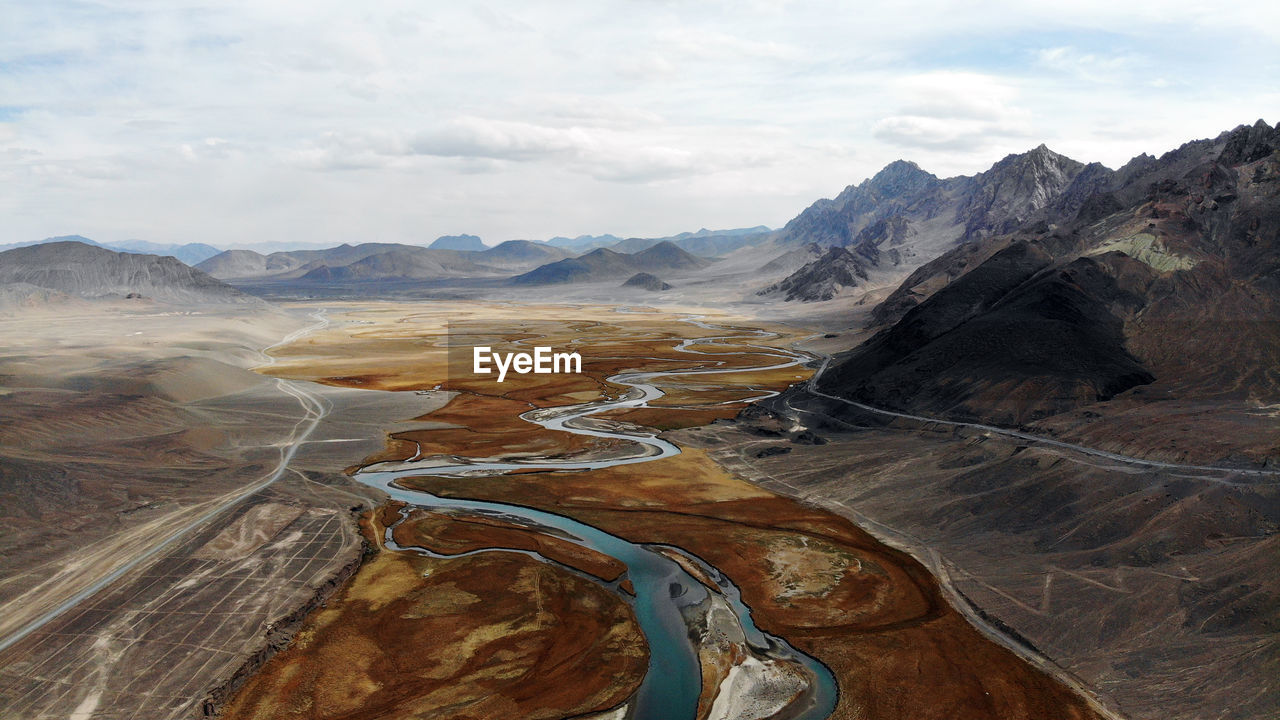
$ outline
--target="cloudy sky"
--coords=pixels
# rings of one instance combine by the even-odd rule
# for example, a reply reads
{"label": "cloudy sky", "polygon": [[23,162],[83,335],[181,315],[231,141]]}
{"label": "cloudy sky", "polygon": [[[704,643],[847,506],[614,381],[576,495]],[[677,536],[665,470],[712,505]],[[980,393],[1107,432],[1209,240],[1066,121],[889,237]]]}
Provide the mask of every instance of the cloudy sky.
{"label": "cloudy sky", "polygon": [[705,227],[780,226],[815,199],[832,196],[896,158],[911,159],[939,175],[970,174],[1042,142],[1077,159],[1117,166],[1141,151],[1155,154],[1257,119],[1280,121],[1280,12],[1276,3],[1072,2],[1037,11],[1024,3],[902,2],[892,8],[778,0],[520,2],[293,0],[2,1],[0,17],[0,244],[75,232],[103,241],[205,242],[225,247],[267,242],[428,242],[439,235],[470,232],[488,241],[586,234],[657,236]]}

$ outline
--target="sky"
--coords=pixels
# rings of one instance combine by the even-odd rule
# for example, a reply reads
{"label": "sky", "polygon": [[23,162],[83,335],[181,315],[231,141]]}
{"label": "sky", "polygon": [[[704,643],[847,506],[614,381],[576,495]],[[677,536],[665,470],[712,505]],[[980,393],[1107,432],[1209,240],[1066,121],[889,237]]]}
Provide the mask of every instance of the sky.
{"label": "sky", "polygon": [[106,243],[129,239],[239,247],[263,243],[428,242],[443,234],[472,233],[489,242],[596,234],[655,237],[702,228],[780,227],[819,197],[831,197],[901,157],[943,177],[981,171],[1003,156],[1044,144],[1066,156],[1116,167],[1143,151],[1156,155],[1247,122],[1280,120],[1280,3],[1078,2],[1056,4],[932,2],[870,3],[757,0],[431,1],[203,0],[0,1],[0,244],[78,233]]}

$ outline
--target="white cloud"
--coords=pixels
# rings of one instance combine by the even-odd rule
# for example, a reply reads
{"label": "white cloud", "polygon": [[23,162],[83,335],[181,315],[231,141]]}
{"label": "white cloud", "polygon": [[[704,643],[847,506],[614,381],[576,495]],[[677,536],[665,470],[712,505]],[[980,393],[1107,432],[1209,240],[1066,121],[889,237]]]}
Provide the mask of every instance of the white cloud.
{"label": "white cloud", "polygon": [[934,72],[903,78],[899,84],[905,100],[899,113],[880,119],[873,127],[874,138],[903,147],[940,150],[979,150],[1009,138],[1033,138],[1031,114],[1016,103],[1017,89],[1006,81],[982,74],[955,72]]}
{"label": "white cloud", "polygon": [[557,156],[587,154],[598,141],[592,132],[580,127],[560,128],[541,126],[523,122],[500,121],[471,117],[463,117],[451,121],[438,130],[424,133],[410,140],[405,149],[416,154],[450,157],[483,157],[495,159],[524,160]]}
{"label": "white cloud", "polygon": [[1136,56],[1129,54],[1102,54],[1082,51],[1070,46],[1058,46],[1039,50],[1036,54],[1037,63],[1048,70],[1073,76],[1087,82],[1115,84],[1131,82],[1134,74],[1142,64]]}
{"label": "white cloud", "polygon": [[831,195],[903,154],[938,174],[979,171],[1003,155],[1046,142],[1062,153],[1115,165],[1140,152],[1158,152],[1262,116],[1274,123],[1280,62],[1280,6],[1255,1],[1212,7],[1182,0],[1154,3],[1086,2],[1032,7],[1009,0],[977,8],[942,1],[852,7],[838,0],[729,2],[605,0],[599,3],[493,0],[483,3],[196,0],[159,4],[147,0],[0,2],[0,179],[7,192],[0,209],[0,243],[77,231],[93,237],[249,242],[288,234],[335,242],[366,237],[407,240],[466,230],[493,240],[581,233],[664,234],[705,226],[781,225],[815,198]]}
{"label": "white cloud", "polygon": [[388,132],[327,133],[290,154],[291,160],[301,168],[324,170],[383,167],[412,158],[443,158],[452,160],[481,161],[458,166],[469,172],[495,172],[509,163],[534,163],[603,181],[629,183],[645,183],[767,165],[775,156],[748,145],[717,148],[708,138],[694,133],[683,135],[669,127],[654,135],[611,126],[595,127],[578,125],[563,127],[475,117],[460,117],[449,120],[433,130],[401,134]]}

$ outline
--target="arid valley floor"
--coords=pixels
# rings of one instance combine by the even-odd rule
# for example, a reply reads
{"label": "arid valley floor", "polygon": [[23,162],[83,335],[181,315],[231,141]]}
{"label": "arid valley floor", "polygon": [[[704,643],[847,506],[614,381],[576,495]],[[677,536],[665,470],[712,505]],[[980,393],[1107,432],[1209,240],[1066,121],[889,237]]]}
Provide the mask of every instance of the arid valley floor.
{"label": "arid valley floor", "polygon": [[[1115,675],[1133,662],[1177,686],[1225,650],[1239,660],[1231,679],[1216,686],[1204,675],[1199,700],[1206,707],[1260,679],[1276,660],[1264,630],[1213,636],[1165,627],[1164,584],[1194,581],[1206,559],[1102,571],[1090,569],[1085,552],[1046,554],[1017,522],[975,534],[962,518],[943,515],[984,467],[990,492],[1035,500],[1018,486],[1053,473],[1072,452],[965,430],[854,416],[783,390],[810,377],[820,352],[771,370],[796,347],[823,345],[813,330],[698,309],[501,303],[337,302],[183,313],[139,303],[100,307],[80,321],[31,313],[3,319],[7,335],[27,340],[3,359],[6,382],[4,631],[11,640],[0,655],[0,704],[7,716],[29,718],[145,717],[625,717],[650,661],[624,564],[544,526],[466,509],[394,502],[350,475],[361,466],[425,466],[400,482],[442,498],[468,498],[548,510],[673,556],[716,596],[709,571],[730,579],[759,627],[822,663],[836,678],[836,718],[1091,718],[1171,705],[1161,693]],[[741,631],[705,609],[686,618],[699,646],[697,717],[744,717],[753,701],[792,714],[804,705],[804,672],[745,643]],[[623,371],[711,371],[654,378],[664,395],[645,406],[608,410],[578,422],[620,434],[661,432],[682,449],[678,455],[599,469],[432,476],[430,459],[577,461],[628,457],[637,450],[630,440],[549,430],[522,418],[521,413],[621,397],[627,388],[607,379]],[[520,340],[583,350],[583,375],[512,375],[503,385],[469,375],[446,346],[468,327],[466,342]],[[1236,497],[1268,497],[1267,478],[1230,482],[1231,473],[1180,473],[1083,457],[1086,472],[1169,475],[1182,484],[1225,482]],[[1223,537],[1211,554],[1249,563],[1269,542]],[[1083,628],[1135,636],[1122,652],[1099,656]],[[1160,633],[1181,632],[1180,652],[1171,656]],[[1264,708],[1275,688],[1264,683],[1254,701]],[[938,494],[928,513],[910,499]],[[1120,615],[1096,616],[1116,596]]]}
{"label": "arid valley floor", "polygon": [[[687,308],[668,311],[618,307],[459,303],[334,302],[185,314],[137,303],[100,308],[79,322],[31,313],[4,319],[6,335],[27,339],[4,358],[6,389],[4,591],[6,646],[0,656],[0,707],[11,717],[517,717],[625,716],[650,659],[624,566],[543,526],[457,508],[382,503],[383,493],[351,479],[356,468],[432,459],[608,460],[635,453],[635,442],[544,429],[519,417],[527,411],[621,397],[626,388],[605,379],[624,371],[710,371],[652,380],[666,393],[649,406],[612,410],[579,422],[625,434],[666,431],[682,452],[648,462],[586,470],[433,477],[426,468],[401,483],[443,497],[464,497],[552,511],[673,557],[706,587],[706,600],[686,617],[698,646],[697,717],[749,717],[753,707],[801,713],[813,680],[794,660],[751,645],[731,620],[717,615],[726,587],[736,588],[759,628],[829,667],[839,689],[833,718],[1100,717],[1107,707],[1054,665],[1040,668],[974,628],[919,562],[836,514],[775,494],[700,447],[697,428],[732,427],[746,400],[772,395],[812,374],[790,348],[813,336],[809,330]],[[471,318],[516,337],[584,351],[582,375],[521,375],[502,384],[467,379],[445,350],[450,325]],[[812,438],[788,427],[783,449],[801,451]],[[76,489],[59,497],[40,491],[44,483]],[[56,395],[57,414],[36,411]]]}

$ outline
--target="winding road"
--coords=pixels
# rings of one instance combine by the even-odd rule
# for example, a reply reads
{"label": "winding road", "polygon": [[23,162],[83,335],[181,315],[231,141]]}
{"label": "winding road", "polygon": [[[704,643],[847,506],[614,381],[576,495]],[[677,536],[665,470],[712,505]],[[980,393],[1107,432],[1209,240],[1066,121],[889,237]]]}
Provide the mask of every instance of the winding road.
{"label": "winding road", "polygon": [[[119,565],[89,585],[0,640],[0,653],[15,644],[136,568],[157,557],[160,553],[219,515],[256,493],[273,484],[283,476],[297,451],[328,413],[330,408],[327,402],[300,383],[278,378],[275,383],[281,391],[297,399],[304,413],[295,425],[289,437],[280,443],[280,459],[272,472],[252,484],[207,502],[210,506],[193,519],[160,538],[158,542]],[[306,335],[330,325],[323,309],[311,315],[317,322],[288,334],[278,342],[260,351],[264,361],[259,367],[269,366],[275,362],[268,351],[293,342]]]}
{"label": "winding road", "polygon": [[[1121,463],[1170,470],[1211,472],[1238,475],[1280,478],[1280,469],[1256,468],[1241,468],[1168,462],[1130,456],[1067,442],[1044,436],[986,424],[951,420],[900,412],[877,407],[823,392],[816,387],[820,377],[829,367],[832,356],[815,352],[823,357],[822,365],[804,385],[804,391],[812,395],[835,401],[879,415],[939,425],[968,428],[1015,439],[1067,450],[1090,456]],[[1225,485],[1237,485],[1242,484],[1225,478],[1201,478]],[[832,417],[824,413],[794,407],[788,399],[786,406],[796,412],[807,412]]]}

